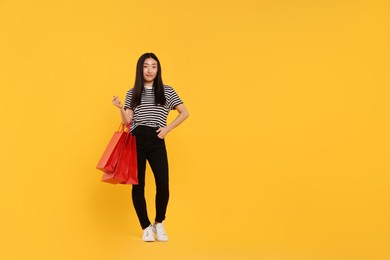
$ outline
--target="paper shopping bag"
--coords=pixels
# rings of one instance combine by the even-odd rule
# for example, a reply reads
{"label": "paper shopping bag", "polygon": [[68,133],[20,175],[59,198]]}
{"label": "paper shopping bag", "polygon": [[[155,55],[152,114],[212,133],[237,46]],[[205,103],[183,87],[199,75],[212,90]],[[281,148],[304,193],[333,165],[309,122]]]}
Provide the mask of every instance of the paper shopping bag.
{"label": "paper shopping bag", "polygon": [[126,133],[125,142],[123,148],[120,153],[117,164],[115,168],[114,172],[110,173],[106,172],[103,174],[102,181],[114,184],[119,184],[117,183],[126,184],[138,184],[138,165],[137,160],[136,141],[135,137],[130,133]]}
{"label": "paper shopping bag", "polygon": [[[136,141],[136,137],[129,132],[126,137],[125,145],[119,158],[117,166],[114,173],[110,174],[112,176],[109,180],[110,183],[133,184],[138,184],[138,165],[137,160]],[[104,174],[107,176],[108,178],[108,174]]]}

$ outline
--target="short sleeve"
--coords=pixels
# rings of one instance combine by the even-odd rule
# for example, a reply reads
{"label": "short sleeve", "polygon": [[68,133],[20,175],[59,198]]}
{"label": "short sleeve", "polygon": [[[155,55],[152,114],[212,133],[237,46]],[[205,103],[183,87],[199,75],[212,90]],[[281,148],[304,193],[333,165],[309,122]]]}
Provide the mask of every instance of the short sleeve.
{"label": "short sleeve", "polygon": [[172,87],[166,86],[165,89],[166,90],[167,106],[170,110],[174,109],[177,105],[183,104],[183,102],[179,96],[176,92]]}
{"label": "short sleeve", "polygon": [[134,89],[129,89],[131,90],[127,91],[125,100],[124,107],[125,111],[127,109],[131,109],[131,101],[133,90]]}

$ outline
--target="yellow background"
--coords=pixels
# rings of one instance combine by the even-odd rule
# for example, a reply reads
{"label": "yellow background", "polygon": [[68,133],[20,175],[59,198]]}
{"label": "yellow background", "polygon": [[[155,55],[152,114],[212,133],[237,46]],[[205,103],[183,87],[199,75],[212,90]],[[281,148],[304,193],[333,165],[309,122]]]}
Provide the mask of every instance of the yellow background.
{"label": "yellow background", "polygon": [[[44,1],[0,0],[0,41],[1,189],[1,240],[0,259],[390,259],[390,253],[390,203],[389,73],[390,5],[388,1],[324,1],[285,0],[199,1],[118,1]],[[119,95],[123,101],[126,91],[134,84],[136,59],[144,52],[156,52],[162,64],[164,82],[174,87],[190,110],[190,118],[166,137],[170,162],[171,197],[165,226],[171,241],[167,243],[142,243],[140,228],[132,205],[129,186],[112,185],[100,182],[101,173],[94,167],[120,121],[119,113],[111,104],[112,95]],[[154,217],[154,181],[149,169],[147,175],[147,196],[150,218]]]}

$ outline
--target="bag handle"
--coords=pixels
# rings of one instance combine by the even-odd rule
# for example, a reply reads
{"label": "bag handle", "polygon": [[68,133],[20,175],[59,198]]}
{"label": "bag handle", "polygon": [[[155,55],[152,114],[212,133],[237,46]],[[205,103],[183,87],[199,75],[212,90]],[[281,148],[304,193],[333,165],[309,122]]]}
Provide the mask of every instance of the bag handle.
{"label": "bag handle", "polygon": [[121,122],[118,128],[117,132],[129,132],[130,128],[130,124],[126,125]]}

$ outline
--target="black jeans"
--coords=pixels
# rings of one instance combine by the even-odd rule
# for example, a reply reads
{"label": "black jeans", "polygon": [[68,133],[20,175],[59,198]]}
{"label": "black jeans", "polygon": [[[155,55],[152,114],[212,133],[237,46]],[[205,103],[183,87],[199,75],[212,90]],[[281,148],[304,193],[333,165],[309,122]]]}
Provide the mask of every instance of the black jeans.
{"label": "black jeans", "polygon": [[162,222],[165,218],[165,216],[169,198],[169,189],[168,166],[167,153],[164,139],[157,138],[157,128],[155,128],[144,126],[137,126],[131,133],[136,136],[138,168],[138,178],[139,184],[132,187],[132,194],[133,204],[142,228],[144,229],[148,227],[151,223],[148,217],[145,197],[144,193],[145,179],[146,161],[148,161],[154,175],[156,187],[156,196],[155,200],[156,212],[155,222]]}

